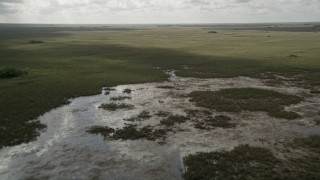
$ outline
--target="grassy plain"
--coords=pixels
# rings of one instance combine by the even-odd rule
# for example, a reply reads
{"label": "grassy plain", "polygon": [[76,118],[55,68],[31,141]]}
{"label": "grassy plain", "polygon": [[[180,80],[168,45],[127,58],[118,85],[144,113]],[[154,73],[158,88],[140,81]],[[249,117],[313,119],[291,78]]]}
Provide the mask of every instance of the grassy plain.
{"label": "grassy plain", "polygon": [[[63,27],[43,26],[45,27],[0,25],[0,68],[13,67],[27,72],[27,75],[10,79],[0,79],[0,147],[27,142],[35,138],[43,125],[36,121],[30,121],[49,110],[66,103],[68,98],[85,95],[98,94],[102,86],[111,86],[122,84],[161,81],[168,77],[161,69],[176,69],[179,76],[208,77],[225,77],[246,76],[264,78],[273,78],[277,74],[289,77],[295,82],[311,89],[320,86],[320,60],[320,35],[319,30],[307,30],[291,31],[287,27],[284,31],[273,30],[269,28],[255,29],[216,26],[143,26],[119,27],[81,27],[77,26]],[[44,43],[28,43],[31,41],[40,41]],[[214,30],[218,33],[207,33]]]}

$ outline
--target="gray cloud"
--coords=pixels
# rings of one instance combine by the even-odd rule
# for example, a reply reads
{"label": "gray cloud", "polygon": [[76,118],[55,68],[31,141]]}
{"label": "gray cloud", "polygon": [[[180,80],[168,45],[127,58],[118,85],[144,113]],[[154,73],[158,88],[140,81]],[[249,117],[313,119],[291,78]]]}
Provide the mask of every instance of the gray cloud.
{"label": "gray cloud", "polygon": [[0,0],[0,22],[10,22],[14,20],[19,20],[19,22],[34,22],[39,23],[43,22],[64,23],[159,23],[177,23],[182,22],[199,23],[212,22],[212,23],[231,22],[291,21],[319,21],[320,13],[320,0],[269,0],[267,1],[257,0],[166,0]]}
{"label": "gray cloud", "polygon": [[0,0],[0,14],[8,14],[17,13],[18,11],[17,7],[16,9],[15,6],[15,5],[19,3],[23,3],[23,0]]}

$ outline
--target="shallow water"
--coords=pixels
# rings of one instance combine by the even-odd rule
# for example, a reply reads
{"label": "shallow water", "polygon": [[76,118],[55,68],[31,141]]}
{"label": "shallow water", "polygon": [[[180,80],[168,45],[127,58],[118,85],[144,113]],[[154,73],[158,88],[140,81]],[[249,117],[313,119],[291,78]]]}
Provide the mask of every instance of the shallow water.
{"label": "shallow water", "polygon": [[[290,121],[272,118],[262,112],[243,112],[236,114],[214,112],[214,115],[223,114],[230,116],[238,127],[231,129],[225,129],[217,128],[209,131],[196,129],[188,122],[176,126],[175,130],[167,136],[165,142],[142,140],[129,140],[125,141],[105,139],[101,136],[90,134],[86,132],[90,127],[98,125],[116,128],[121,128],[130,122],[124,120],[137,115],[144,110],[150,112],[152,116],[150,119],[137,123],[141,127],[147,125],[157,126],[162,118],[154,115],[161,110],[175,114],[185,115],[185,109],[198,109],[184,95],[196,90],[216,90],[233,87],[252,87],[270,89],[291,94],[305,94],[309,91],[300,88],[274,87],[265,86],[261,80],[244,77],[225,79],[207,79],[185,78],[176,77],[173,72],[168,72],[171,76],[168,82],[116,86],[109,94],[105,96],[105,89],[98,95],[72,99],[70,104],[52,110],[39,117],[40,121],[48,126],[35,141],[11,147],[7,147],[0,150],[0,179],[24,179],[28,178],[53,179],[182,179],[181,175],[184,169],[183,164],[183,156],[202,151],[229,150],[240,144],[248,144],[273,148],[275,142],[281,142],[292,139],[300,134],[305,135],[309,127],[313,133],[320,132],[320,127],[313,124],[314,115],[319,112],[320,102],[319,97],[308,97],[305,102],[286,108],[304,115],[304,117],[298,120]],[[110,97],[129,96],[133,98],[122,101],[135,106],[133,110],[119,110],[112,112],[98,108],[101,104],[110,102]],[[127,88],[133,89],[132,94],[124,94],[123,90]],[[159,86],[174,86],[174,89],[156,88]]]}

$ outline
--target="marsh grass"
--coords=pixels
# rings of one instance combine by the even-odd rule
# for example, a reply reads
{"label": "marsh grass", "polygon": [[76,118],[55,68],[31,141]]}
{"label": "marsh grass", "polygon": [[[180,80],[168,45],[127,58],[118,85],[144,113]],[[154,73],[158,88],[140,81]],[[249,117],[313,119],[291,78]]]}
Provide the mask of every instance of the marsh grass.
{"label": "marsh grass", "polygon": [[32,44],[39,44],[44,43],[44,41],[38,40],[31,40],[27,43]]}
{"label": "marsh grass", "polygon": [[231,122],[232,119],[230,117],[222,115],[218,115],[220,116],[215,116],[213,119],[212,117],[206,118],[202,121],[199,121],[195,122],[195,128],[202,129],[209,129],[213,127],[218,127],[227,129],[228,128],[232,128],[236,126],[236,124]]}
{"label": "marsh grass", "polygon": [[135,117],[134,117],[127,119],[124,120],[128,121],[132,121],[130,122],[139,121],[143,121],[152,117],[150,114],[151,113],[147,111],[143,111],[141,112]]}
{"label": "marsh grass", "polygon": [[232,89],[224,89],[216,92],[212,91],[198,91],[190,93],[189,96],[191,97],[190,101],[195,102],[197,106],[213,109],[218,111],[235,112],[240,112],[241,110],[256,111],[263,111],[267,112],[270,116],[280,118],[291,119],[295,119],[300,117],[300,115],[294,112],[289,112],[284,110],[284,106],[294,104],[301,102],[303,98],[297,96],[284,94],[277,92],[269,90],[258,89],[252,88],[236,88]]}
{"label": "marsh grass", "polygon": [[218,179],[216,180],[223,179],[272,179],[279,174],[278,173],[275,168],[279,161],[275,157],[269,150],[262,148],[255,147],[251,147],[247,145],[242,145],[235,148],[231,151],[214,152],[206,153],[199,153],[192,155],[190,155],[184,158],[184,163],[186,167],[186,171],[184,174],[185,180],[191,180],[200,179],[205,180]]}
{"label": "marsh grass", "polygon": [[166,131],[161,129],[157,129],[155,130],[150,126],[146,126],[140,129],[138,129],[136,125],[129,125],[127,126],[126,126],[122,129],[116,130],[116,131],[112,137],[112,139],[130,140],[145,139],[149,140],[164,139],[166,135]]}
{"label": "marsh grass", "polygon": [[171,114],[169,112],[163,111],[159,111],[154,115],[161,117],[167,117]]}
{"label": "marsh grass", "polygon": [[93,126],[95,127],[91,127],[88,131],[87,129],[87,133],[96,134],[100,134],[106,137],[107,137],[111,134],[115,132],[116,131],[112,128],[105,126]]}
{"label": "marsh grass", "polygon": [[0,68],[0,79],[8,79],[21,76],[27,74],[27,72],[25,71],[23,71],[19,69],[13,68]]}
{"label": "marsh grass", "polygon": [[121,103],[123,104],[110,103],[106,104],[103,104],[98,107],[101,108],[105,110],[111,111],[115,111],[121,109],[133,109],[134,107],[134,105],[127,104]]}
{"label": "marsh grass", "polygon": [[88,132],[87,133],[95,134],[99,134],[103,135],[105,139],[110,138],[108,139],[119,140],[132,140],[145,139],[155,141],[153,140],[161,139],[165,139],[166,137],[167,131],[163,129],[154,129],[150,126],[146,126],[139,129],[137,125],[131,124],[127,125],[121,129],[115,129],[105,126],[95,126],[86,131]]}
{"label": "marsh grass", "polygon": [[204,117],[204,116],[208,117],[212,115],[212,112],[208,110],[199,110],[190,109],[186,110],[186,112],[189,118],[195,118]]}
{"label": "marsh grass", "polygon": [[292,144],[293,147],[302,147],[310,150],[311,151],[317,152],[320,153],[320,136],[314,135],[315,136],[311,136],[307,138],[296,138]]}
{"label": "marsh grass", "polygon": [[291,146],[292,148],[302,150],[304,149],[312,153],[299,158],[292,157],[284,159],[276,158],[272,152],[269,149],[257,147],[253,147],[248,145],[241,145],[230,151],[210,152],[200,152],[196,154],[187,156],[183,160],[186,168],[184,174],[185,180],[193,180],[197,179],[208,180],[215,179],[219,180],[228,179],[262,179],[266,180],[273,179],[320,179],[320,161],[319,157],[320,141],[320,136],[311,136],[307,138],[299,138],[295,139]]}
{"label": "marsh grass", "polygon": [[189,119],[185,116],[177,115],[170,115],[169,117],[160,121],[160,124],[168,127],[173,126],[178,123],[178,124],[186,122]]}
{"label": "marsh grass", "polygon": [[130,94],[131,94],[132,90],[127,88],[128,89],[124,89],[123,92],[123,93]]}
{"label": "marsh grass", "polygon": [[157,86],[157,88],[166,89],[174,89],[175,87],[174,86],[170,86],[166,85],[167,86]]}
{"label": "marsh grass", "polygon": [[119,96],[117,97],[113,97],[109,99],[112,101],[122,101],[127,99],[131,99],[131,97],[125,96]]}

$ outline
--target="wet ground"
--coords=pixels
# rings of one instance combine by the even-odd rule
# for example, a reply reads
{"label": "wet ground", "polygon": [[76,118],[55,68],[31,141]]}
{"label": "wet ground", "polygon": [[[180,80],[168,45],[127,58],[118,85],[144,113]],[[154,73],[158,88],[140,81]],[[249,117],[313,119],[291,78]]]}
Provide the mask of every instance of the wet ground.
{"label": "wet ground", "polygon": [[[280,152],[286,142],[289,142],[296,137],[312,135],[320,135],[320,126],[315,123],[320,111],[320,96],[309,94],[309,90],[293,87],[275,87],[267,86],[262,80],[244,77],[225,79],[204,79],[176,77],[173,71],[169,71],[171,76],[168,82],[127,85],[118,86],[113,89],[104,88],[100,95],[91,96],[72,99],[70,104],[52,110],[39,118],[42,123],[48,126],[41,134],[36,141],[11,147],[6,147],[0,150],[0,179],[95,179],[182,179],[181,173],[185,170],[181,159],[190,153],[229,150],[240,144],[249,144],[255,146],[266,147],[275,152]],[[187,110],[205,110],[192,104],[186,95],[192,91],[207,90],[214,91],[226,88],[235,88],[248,87],[269,89],[284,93],[305,97],[305,101],[299,104],[289,106],[285,109],[299,113],[303,117],[295,120],[275,119],[262,112],[255,112],[227,113],[213,111],[211,116],[222,115],[228,115],[237,126],[233,128],[196,129],[190,120],[180,124],[175,124],[171,131],[167,134],[166,139],[152,141],[144,139],[134,140],[112,140],[99,135],[87,133],[87,130],[94,126],[107,126],[115,129],[124,127],[128,124],[137,124],[140,128],[149,125],[156,128],[160,127],[159,122],[164,118],[156,114],[160,112],[166,112],[170,114],[186,116]],[[119,109],[112,112],[99,107],[103,104],[115,102],[109,99],[121,96],[131,97],[118,102],[134,105],[133,109]],[[147,111],[152,116],[142,121],[132,122],[126,120],[138,115],[143,111]],[[124,89],[132,89],[131,93],[125,93]]]}

